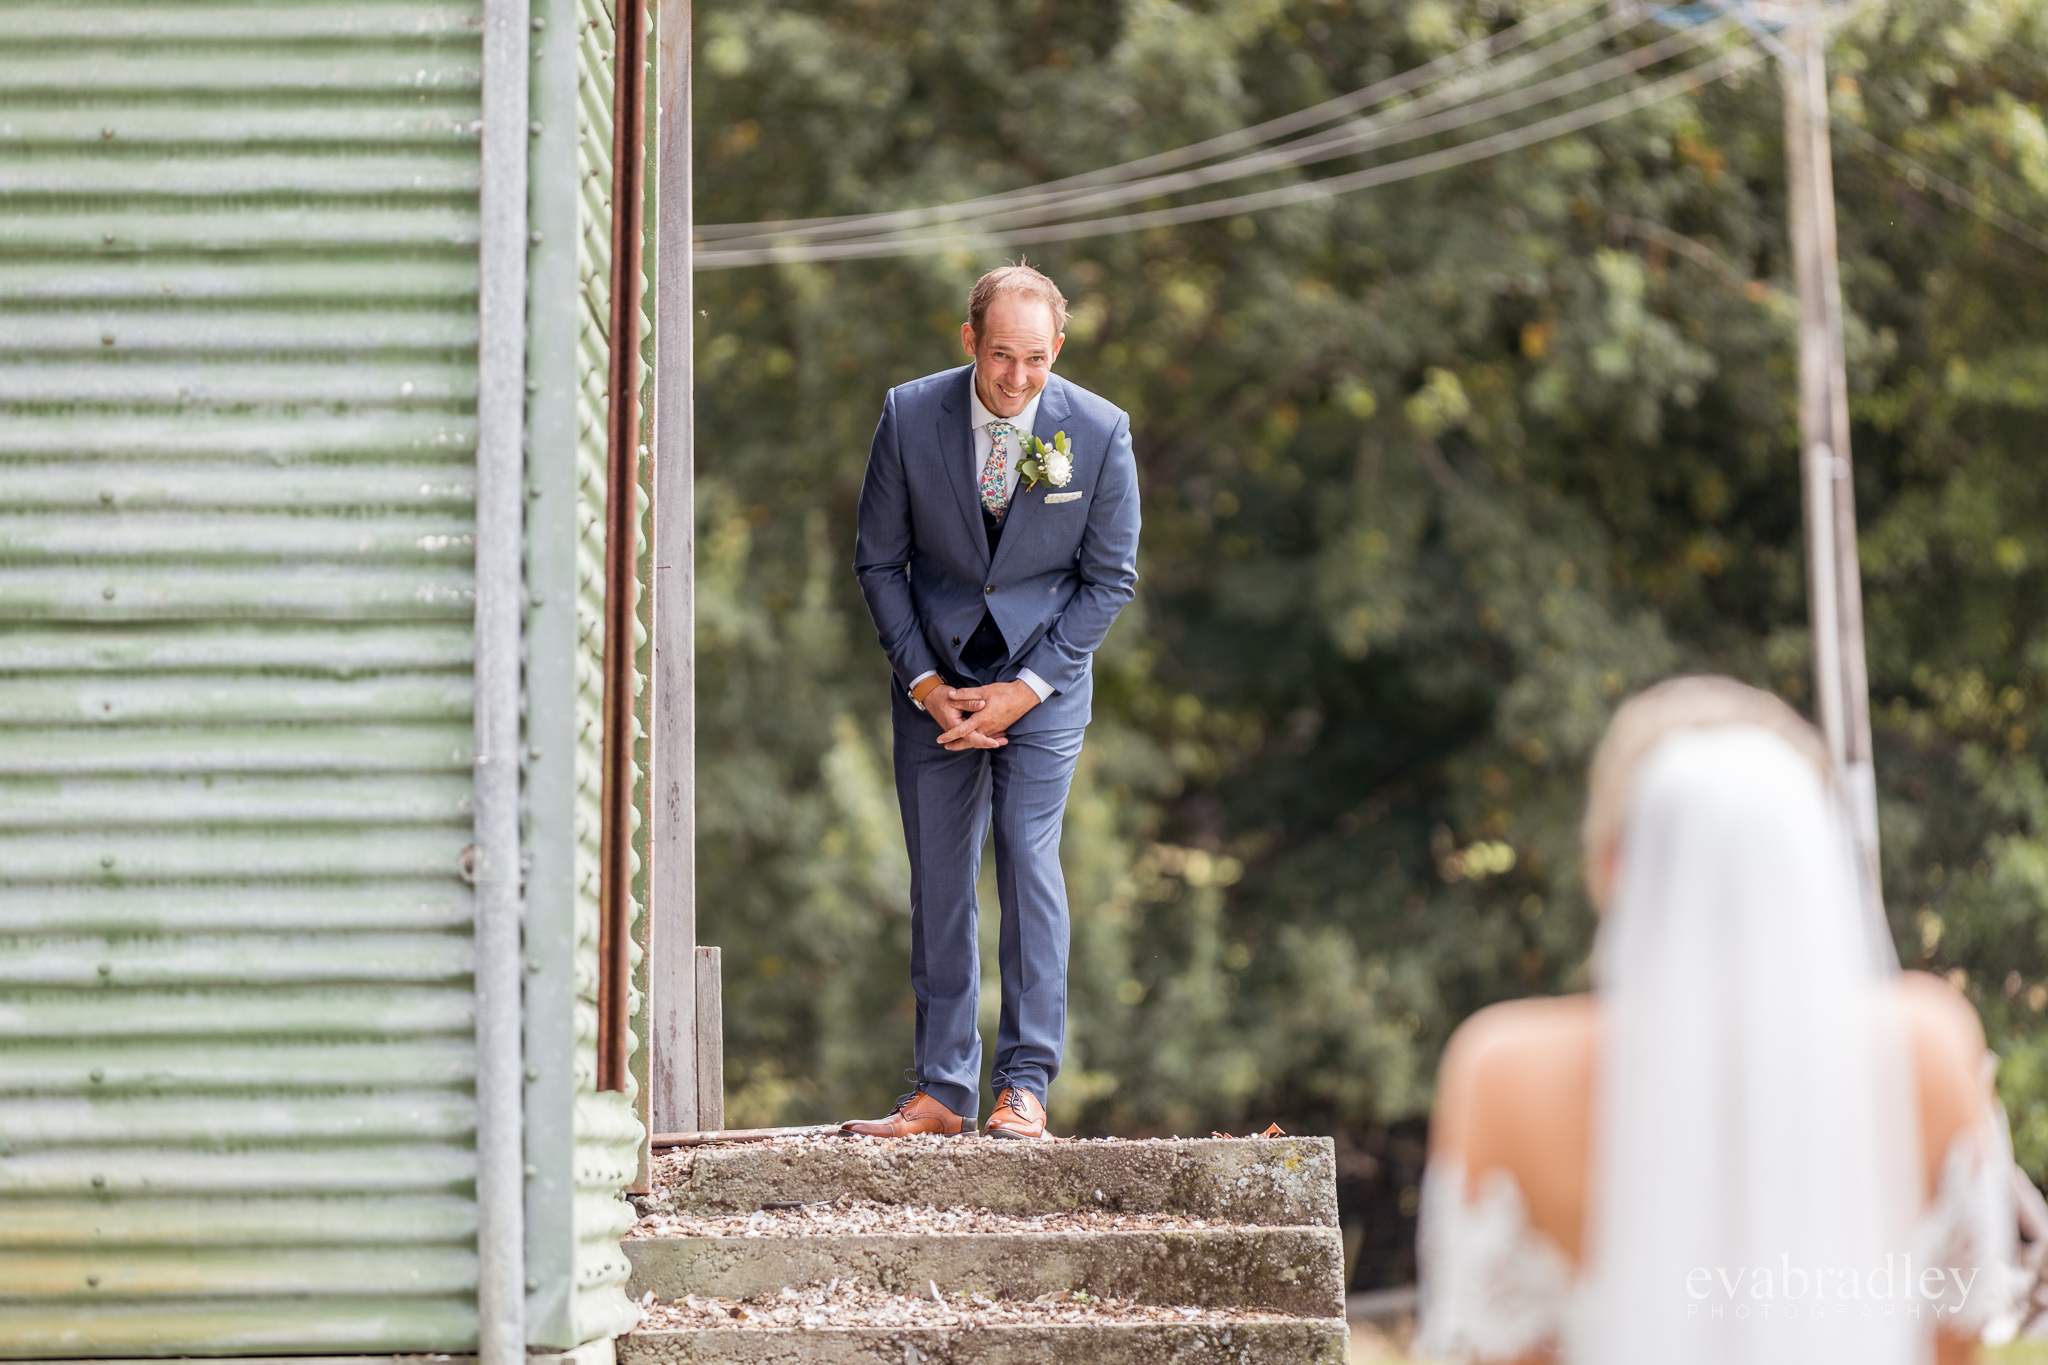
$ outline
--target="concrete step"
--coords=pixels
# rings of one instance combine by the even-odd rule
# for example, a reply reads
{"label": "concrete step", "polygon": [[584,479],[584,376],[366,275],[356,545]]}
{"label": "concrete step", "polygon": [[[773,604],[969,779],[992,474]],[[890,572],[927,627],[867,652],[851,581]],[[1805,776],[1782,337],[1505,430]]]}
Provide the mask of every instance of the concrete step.
{"label": "concrete step", "polygon": [[904,1365],[1214,1365],[1252,1365],[1271,1361],[1306,1365],[1344,1365],[1348,1350],[1345,1322],[1337,1319],[1196,1324],[1148,1323],[1023,1324],[948,1328],[800,1328],[637,1331],[618,1340],[619,1365]]}
{"label": "concrete step", "polygon": [[997,1213],[1028,1215],[1089,1208],[1128,1213],[1164,1213],[1266,1226],[1337,1227],[1333,1144],[1329,1138],[1104,1140],[1023,1143],[971,1138],[882,1141],[834,1137],[676,1150],[658,1158],[654,1193],[636,1200],[643,1210],[699,1214],[750,1212],[771,1201],[818,1201],[848,1196],[882,1203],[981,1207]]}
{"label": "concrete step", "polygon": [[646,1326],[619,1341],[620,1365],[680,1365],[684,1362],[860,1362],[864,1365],[1076,1365],[1183,1365],[1293,1361],[1340,1365],[1348,1349],[1331,1143],[1325,1138],[1005,1143],[976,1138],[881,1141],[793,1136],[755,1144],[684,1149],[657,1159],[653,1193],[635,1199],[645,1216],[623,1246],[633,1267],[629,1292],[649,1305]]}
{"label": "concrete step", "polygon": [[1075,1290],[1147,1304],[1269,1309],[1305,1317],[1341,1319],[1345,1311],[1341,1236],[1334,1227],[1237,1227],[1197,1229],[860,1235],[664,1237],[630,1239],[622,1243],[633,1268],[627,1292],[636,1299],[651,1291],[663,1302],[694,1294],[741,1300],[795,1286],[848,1278],[886,1293],[921,1295],[934,1283],[941,1293],[976,1292],[1000,1299],[1026,1300],[1057,1291]]}

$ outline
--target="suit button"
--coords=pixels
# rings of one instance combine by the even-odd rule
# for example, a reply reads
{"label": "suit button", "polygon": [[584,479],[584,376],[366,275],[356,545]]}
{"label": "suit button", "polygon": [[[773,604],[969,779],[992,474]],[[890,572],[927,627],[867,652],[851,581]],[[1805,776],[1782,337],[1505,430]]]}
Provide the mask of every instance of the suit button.
{"label": "suit button", "polygon": [[956,647],[960,646],[961,642],[960,637],[952,637],[952,644]]}
{"label": "suit button", "polygon": [[992,584],[985,587],[985,595],[992,595],[994,589]]}

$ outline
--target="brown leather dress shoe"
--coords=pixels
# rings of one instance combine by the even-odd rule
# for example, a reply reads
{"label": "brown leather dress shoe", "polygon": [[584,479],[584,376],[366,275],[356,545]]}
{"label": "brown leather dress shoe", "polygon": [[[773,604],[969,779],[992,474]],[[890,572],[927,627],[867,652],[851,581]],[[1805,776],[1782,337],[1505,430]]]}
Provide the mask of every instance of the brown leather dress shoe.
{"label": "brown leather dress shoe", "polygon": [[985,1129],[988,1138],[1014,1140],[1041,1140],[1045,1138],[1046,1113],[1042,1105],[1031,1093],[1011,1085],[1000,1093],[997,1106],[992,1113]]}
{"label": "brown leather dress shoe", "polygon": [[924,1134],[959,1135],[966,1126],[966,1121],[920,1089],[902,1098],[893,1112],[886,1118],[872,1121],[852,1120],[842,1123],[841,1131],[850,1135],[895,1138]]}

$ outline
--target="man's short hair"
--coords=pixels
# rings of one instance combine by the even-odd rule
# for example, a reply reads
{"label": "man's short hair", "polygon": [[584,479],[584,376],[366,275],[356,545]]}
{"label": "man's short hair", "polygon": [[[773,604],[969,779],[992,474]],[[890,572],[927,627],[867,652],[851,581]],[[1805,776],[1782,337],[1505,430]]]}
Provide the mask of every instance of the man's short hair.
{"label": "man's short hair", "polygon": [[1005,294],[1021,294],[1040,300],[1049,306],[1054,316],[1056,336],[1063,333],[1069,317],[1067,301],[1051,279],[1038,270],[1021,261],[1015,265],[1007,265],[988,272],[981,277],[969,294],[969,320],[978,338],[981,333],[987,310],[994,299]]}
{"label": "man's short hair", "polygon": [[1588,800],[1581,831],[1588,887],[1597,907],[1612,889],[1603,884],[1606,858],[1621,840],[1637,767],[1662,740],[1679,731],[1739,724],[1758,726],[1785,740],[1812,764],[1828,785],[1836,778],[1823,735],[1779,697],[1723,676],[1680,676],[1658,684],[1629,699],[1617,711],[1593,756],[1588,781]]}

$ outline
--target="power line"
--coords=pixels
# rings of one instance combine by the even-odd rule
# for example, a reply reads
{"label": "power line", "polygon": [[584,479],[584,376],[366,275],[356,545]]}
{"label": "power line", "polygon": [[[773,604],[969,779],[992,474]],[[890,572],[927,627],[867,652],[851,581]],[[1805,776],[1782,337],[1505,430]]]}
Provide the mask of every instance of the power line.
{"label": "power line", "polygon": [[695,253],[695,268],[705,270],[784,262],[839,260],[929,254],[1001,244],[1024,245],[1120,233],[1231,216],[1332,197],[1467,164],[1617,118],[1728,77],[1757,64],[1765,54],[1747,44],[1703,64],[1589,105],[1468,143],[1333,177],[1179,207],[1067,223],[967,234],[893,236],[871,240],[725,251],[714,249]]}
{"label": "power line", "polygon": [[2035,250],[2048,254],[2048,236],[2005,210],[1937,172],[1844,119],[1838,117],[1831,120],[1832,124],[1863,150],[1886,162],[1903,175],[1912,188],[1930,187],[1943,198],[1990,223]]}
{"label": "power line", "polygon": [[[1011,201],[974,208],[956,204],[922,212],[925,222],[977,228],[1050,221],[1253,175],[1328,159],[1401,139],[1387,134],[1426,123],[1434,113],[1437,126],[1445,126],[1441,111],[1469,104],[1492,89],[1510,87],[1524,76],[1639,22],[1619,14],[1482,75],[1469,83],[1453,82],[1406,105],[1286,143],[1196,169],[1139,179],[1110,179],[1099,186],[1056,192],[1023,192]],[[898,213],[845,219],[829,227],[792,233],[766,232],[722,240],[718,249],[729,250],[886,235],[911,230],[893,225]],[[1538,88],[1568,91],[1575,77],[1570,72]],[[1611,74],[1619,74],[1631,61],[1627,56],[1610,60]],[[1680,47],[1702,41],[1695,35],[1674,40]]]}
{"label": "power line", "polygon": [[[1970,147],[1947,146],[1938,149],[1959,167],[1982,177],[2006,195],[2023,200],[2038,200],[2038,192],[2024,181]],[[1895,118],[1910,125],[1924,122],[1923,116],[1915,113],[1892,92],[1875,82],[1862,86],[1862,94],[1884,106]],[[1855,124],[1855,131],[1868,131]],[[1900,150],[1900,158],[1911,160]],[[1922,165],[1923,174],[1930,169]],[[1999,203],[1997,197],[1988,202]],[[1834,115],[1837,120],[1844,116]]]}
{"label": "power line", "polygon": [[[1465,127],[1503,114],[1549,102],[1622,77],[1719,36],[1710,29],[1676,35],[1528,87],[1396,123],[1336,130],[1299,149],[1283,146],[1269,154],[1245,158],[1174,177],[1163,177],[1062,204],[1061,209],[1083,212],[1145,198],[1154,198],[1196,187],[1311,164]],[[1018,215],[999,215],[962,224],[967,227],[997,228]]]}
{"label": "power line", "polygon": [[[1073,218],[1138,201],[1338,158],[1459,128],[1558,99],[1622,77],[1719,38],[1734,26],[1725,24],[1675,34],[1611,58],[1576,68],[1537,84],[1448,107],[1451,94],[1433,103],[1418,101],[1395,112],[1399,118],[1363,120],[1266,151],[1203,168],[1065,196],[1044,207],[1019,208],[976,216],[948,224],[958,230],[987,232]],[[724,243],[721,251],[816,244],[816,238],[791,241],[774,233]],[[847,239],[895,240],[910,233],[863,231],[850,224],[832,237]]]}
{"label": "power line", "polygon": [[707,226],[696,229],[698,240],[709,242],[768,233],[802,233],[854,222],[874,221],[877,227],[914,227],[936,222],[954,211],[970,213],[1015,202],[1035,202],[1042,196],[1111,182],[1191,164],[1355,113],[1520,47],[1604,4],[1607,0],[1572,0],[1426,64],[1330,100],[1250,127],[1121,164],[1033,186],[939,207],[870,214]]}

